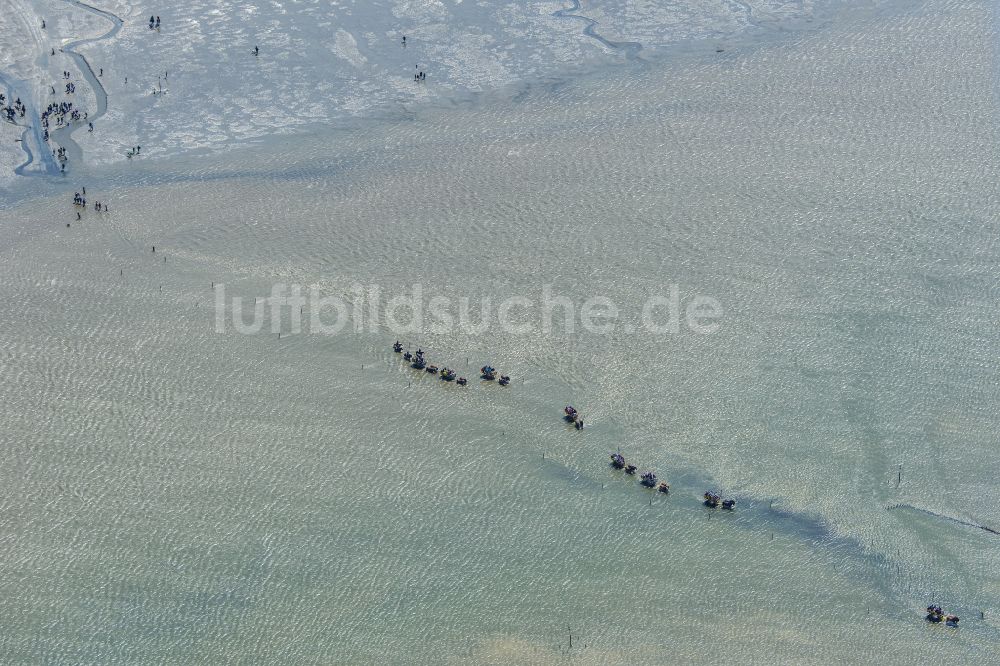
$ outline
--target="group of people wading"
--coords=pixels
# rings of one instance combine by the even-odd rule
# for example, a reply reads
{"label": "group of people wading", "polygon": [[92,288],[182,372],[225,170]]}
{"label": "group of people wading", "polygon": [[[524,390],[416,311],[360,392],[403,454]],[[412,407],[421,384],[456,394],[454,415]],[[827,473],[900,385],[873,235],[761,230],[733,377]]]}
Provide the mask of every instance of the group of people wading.
{"label": "group of people wading", "polygon": [[[418,348],[416,352],[404,351],[402,343],[396,341],[393,345],[393,351],[402,355],[404,361],[410,362],[412,368],[425,371],[431,374],[439,375],[442,380],[449,382],[454,381],[460,386],[467,386],[468,380],[464,377],[458,377],[455,371],[447,367],[439,368],[435,365],[427,362],[424,351]],[[484,381],[492,381],[497,380],[497,370],[491,366],[487,365],[480,369],[481,377]],[[505,387],[510,384],[511,378],[506,375],[499,375],[498,384]]]}
{"label": "group of people wading", "polygon": [[[75,192],[73,198],[73,205],[78,209],[76,213],[76,220],[78,221],[82,220],[81,210],[86,211],[87,209],[86,188],[82,186],[81,191]],[[109,213],[108,205],[99,201],[93,201],[93,210],[97,212]],[[70,226],[68,222],[66,226]]]}

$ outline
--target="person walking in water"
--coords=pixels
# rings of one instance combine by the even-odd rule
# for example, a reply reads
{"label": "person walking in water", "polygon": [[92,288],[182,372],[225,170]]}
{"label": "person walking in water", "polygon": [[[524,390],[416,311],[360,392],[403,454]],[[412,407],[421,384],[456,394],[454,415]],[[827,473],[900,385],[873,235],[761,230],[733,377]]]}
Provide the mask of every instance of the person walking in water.
{"label": "person walking in water", "polygon": [[258,46],[255,45],[254,50],[254,55],[257,56],[259,55],[259,50]]}

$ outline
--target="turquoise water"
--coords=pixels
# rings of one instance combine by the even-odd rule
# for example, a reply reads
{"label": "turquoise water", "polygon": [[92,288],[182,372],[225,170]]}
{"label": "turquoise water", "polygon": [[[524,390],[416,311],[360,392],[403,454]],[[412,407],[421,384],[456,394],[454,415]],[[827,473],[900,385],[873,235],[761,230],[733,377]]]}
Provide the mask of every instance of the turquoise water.
{"label": "turquoise water", "polygon": [[[503,663],[941,661],[996,663],[998,578],[996,522],[997,266],[993,13],[980,3],[928,2],[913,9],[854,16],[757,47],[646,63],[450,109],[430,108],[413,118],[272,141],[217,157],[184,156],[87,172],[90,197],[111,202],[112,214],[76,221],[66,192],[17,200],[4,233],[3,436],[0,653],[10,662],[89,662]],[[696,294],[717,298],[724,312],[715,334],[575,331],[426,331],[403,340],[469,376],[487,361],[513,375],[512,387],[450,385],[405,367],[390,348],[397,335],[380,325],[334,335],[215,333],[214,282],[248,301],[267,296],[273,283],[319,285],[326,294],[349,295],[354,284],[377,285],[388,295],[420,285],[428,296],[537,299],[544,284],[577,303],[595,294],[609,297],[632,324],[646,299],[676,284],[685,303]],[[614,450],[672,482],[668,498],[647,491],[606,464]],[[920,610],[934,602],[963,617],[958,630],[926,624]],[[738,499],[736,512],[710,512],[698,499],[710,487]],[[584,412],[588,428],[577,433],[559,418],[566,403]]]}

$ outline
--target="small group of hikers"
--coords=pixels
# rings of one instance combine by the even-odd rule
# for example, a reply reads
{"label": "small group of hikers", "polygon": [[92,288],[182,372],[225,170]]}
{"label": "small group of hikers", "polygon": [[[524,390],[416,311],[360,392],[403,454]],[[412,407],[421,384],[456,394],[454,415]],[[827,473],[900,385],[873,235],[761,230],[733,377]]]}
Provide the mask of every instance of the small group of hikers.
{"label": "small group of hikers", "polygon": [[[82,187],[82,192],[74,192],[73,205],[81,208],[86,209],[87,205],[86,194],[86,188]],[[93,204],[94,211],[109,213],[108,205],[98,201]],[[78,210],[77,215],[77,220],[82,220],[81,214]]]}

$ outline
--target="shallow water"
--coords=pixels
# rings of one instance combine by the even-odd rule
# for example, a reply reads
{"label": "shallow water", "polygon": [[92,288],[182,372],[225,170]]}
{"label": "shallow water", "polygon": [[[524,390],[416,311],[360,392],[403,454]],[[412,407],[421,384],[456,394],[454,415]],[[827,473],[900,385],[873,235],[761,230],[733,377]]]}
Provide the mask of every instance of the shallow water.
{"label": "shallow water", "polygon": [[[754,48],[691,56],[502,93],[451,109],[431,108],[408,119],[273,140],[218,156],[191,155],[93,169],[86,174],[90,198],[111,201],[112,214],[73,222],[68,192],[24,194],[4,230],[4,443],[0,505],[7,529],[0,550],[0,650],[13,662],[199,662],[290,659],[304,663],[429,662],[816,662],[849,661],[996,663],[999,536],[973,526],[998,528],[996,490],[998,245],[992,11],[983,3],[955,1],[841,17],[828,26]],[[632,324],[647,297],[678,285],[684,303],[698,293],[719,299],[724,311],[718,333],[566,332],[426,332],[403,340],[471,376],[486,361],[512,374],[513,386],[454,386],[406,368],[390,349],[394,333],[371,324],[335,336],[215,333],[213,282],[248,300],[266,297],[275,282],[321,285],[325,294],[350,295],[354,283],[459,298],[537,297],[546,283],[578,304],[591,295],[609,296]],[[673,483],[670,497],[655,496],[607,467],[608,452],[618,450]],[[960,630],[926,625],[919,610],[934,601],[963,617]],[[698,501],[708,486],[739,498],[735,513],[709,512]],[[567,402],[581,408],[589,426],[579,434],[558,418]]]}

